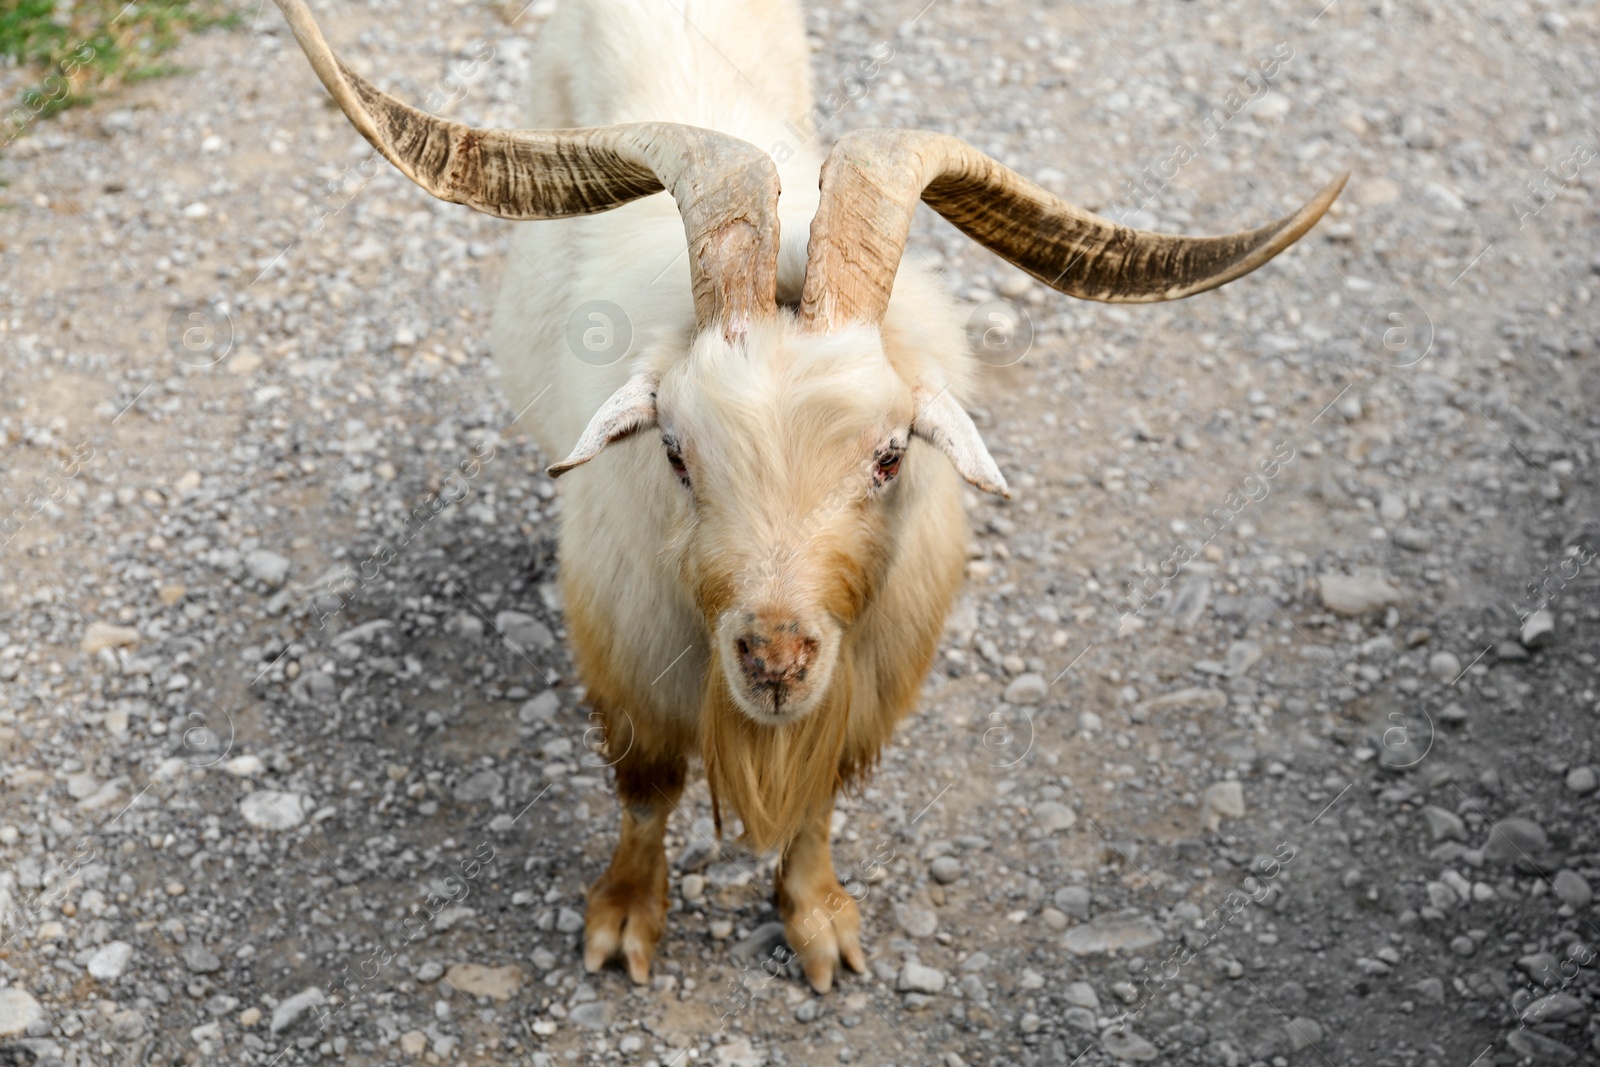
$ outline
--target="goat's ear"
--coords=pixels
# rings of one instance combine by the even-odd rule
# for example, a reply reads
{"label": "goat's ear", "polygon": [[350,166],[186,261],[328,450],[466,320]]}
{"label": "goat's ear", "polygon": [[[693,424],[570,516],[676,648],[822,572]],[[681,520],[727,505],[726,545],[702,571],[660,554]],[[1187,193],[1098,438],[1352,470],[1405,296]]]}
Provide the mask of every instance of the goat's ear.
{"label": "goat's ear", "polygon": [[1006,481],[988,450],[971,418],[945,387],[919,386],[912,391],[916,411],[910,427],[912,434],[929,442],[943,451],[963,478],[978,489],[1008,498],[1010,494]]}
{"label": "goat's ear", "polygon": [[595,413],[570,455],[562,461],[548,467],[546,473],[554,478],[593,459],[609,444],[657,424],[656,391],[660,376],[648,373],[638,373],[629,378]]}

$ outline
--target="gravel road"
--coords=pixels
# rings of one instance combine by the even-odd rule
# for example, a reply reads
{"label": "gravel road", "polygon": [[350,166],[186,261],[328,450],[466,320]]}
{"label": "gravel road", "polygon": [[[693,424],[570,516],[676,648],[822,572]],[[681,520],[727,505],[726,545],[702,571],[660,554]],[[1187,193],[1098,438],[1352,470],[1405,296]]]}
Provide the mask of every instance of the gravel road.
{"label": "gravel road", "polygon": [[[916,251],[970,307],[987,389],[979,420],[1016,499],[972,499],[970,582],[924,696],[864,792],[841,802],[835,856],[857,875],[871,972],[820,998],[776,964],[770,861],[714,839],[704,785],[692,787],[671,833],[672,913],[651,986],[581,971],[583,892],[608,859],[618,824],[606,764],[569,660],[552,556],[559,501],[488,359],[488,309],[507,249],[505,224],[430,199],[386,167],[329,104],[271,4],[180,47],[179,72],[29,127],[0,168],[0,1064],[870,1064],[1479,1065],[1600,1063],[1600,737],[1597,476],[1600,9],[1575,2],[1290,2],[848,0],[811,7],[817,85],[842,103],[815,137],[875,124],[954,131],[1078,203],[1143,228],[1210,234],[1262,223],[1348,168],[1351,186],[1314,234],[1251,278],[1179,304],[1114,308],[1049,294],[930,215],[918,218]],[[315,6],[344,57],[396,94],[472,123],[516,125],[527,54],[551,5],[328,0]],[[848,80],[867,55],[882,61],[870,83]]]}

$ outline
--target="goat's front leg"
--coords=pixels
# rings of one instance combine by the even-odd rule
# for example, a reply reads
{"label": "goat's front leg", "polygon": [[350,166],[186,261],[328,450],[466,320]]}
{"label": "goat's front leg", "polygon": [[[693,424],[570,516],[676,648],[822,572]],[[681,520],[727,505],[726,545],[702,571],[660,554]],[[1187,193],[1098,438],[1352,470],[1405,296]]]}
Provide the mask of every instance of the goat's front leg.
{"label": "goat's front leg", "polygon": [[608,869],[589,889],[585,929],[584,967],[593,974],[620,951],[632,980],[640,985],[648,981],[650,965],[664,929],[668,902],[668,869],[664,847],[664,834],[669,817],[684,787],[686,761],[681,754],[667,755],[636,751],[631,746],[616,766],[616,792],[622,807],[621,836]]}
{"label": "goat's front leg", "polygon": [[829,844],[832,803],[831,798],[806,824],[784,851],[777,870],[776,889],[778,908],[784,923],[786,940],[798,955],[807,980],[818,993],[830,990],[841,960],[858,973],[865,973],[866,965],[860,941],[860,922],[855,900],[845,891],[835,875]]}

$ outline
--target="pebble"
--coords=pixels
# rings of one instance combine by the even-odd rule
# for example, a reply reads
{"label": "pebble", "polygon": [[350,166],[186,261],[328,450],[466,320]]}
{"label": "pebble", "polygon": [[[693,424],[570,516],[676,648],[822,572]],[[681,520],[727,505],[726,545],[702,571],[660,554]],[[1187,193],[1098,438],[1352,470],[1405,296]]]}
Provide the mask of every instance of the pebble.
{"label": "pebble", "polygon": [[897,976],[896,987],[901,992],[914,992],[926,994],[937,994],[943,992],[947,979],[943,972],[935,968],[926,966],[915,960],[907,960]]}
{"label": "pebble", "polygon": [[495,627],[512,647],[520,652],[545,651],[554,647],[555,639],[549,627],[539,620],[525,613],[507,610],[499,612],[495,617]]}
{"label": "pebble", "polygon": [[1397,523],[1405,519],[1408,513],[1406,502],[1402,496],[1394,492],[1386,492],[1381,495],[1379,506],[1379,515],[1387,523]]}
{"label": "pebble", "polygon": [[569,1019],[576,1025],[595,1031],[603,1031],[610,1025],[613,1014],[613,1007],[607,1002],[597,1000],[580,1004],[572,1008],[569,1013]]}
{"label": "pebble", "polygon": [[1448,840],[1465,841],[1467,837],[1466,824],[1460,816],[1446,809],[1431,805],[1427,805],[1421,811],[1428,825],[1433,842],[1438,842]]}
{"label": "pebble", "polygon": [[1062,938],[1062,946],[1071,954],[1077,956],[1100,955],[1115,951],[1133,951],[1160,943],[1165,938],[1161,928],[1154,920],[1136,911],[1129,910],[1105,914],[1070,930]]}
{"label": "pebble", "polygon": [[455,799],[462,803],[474,803],[496,799],[504,793],[505,785],[504,776],[494,769],[483,768],[467,776],[457,784],[454,793]]}
{"label": "pebble", "polygon": [[961,878],[963,873],[963,866],[959,860],[952,856],[941,856],[933,861],[930,867],[930,873],[934,880],[942,885],[950,884]]}
{"label": "pebble", "polygon": [[257,549],[246,554],[244,558],[245,569],[249,576],[265,585],[268,589],[275,590],[283,586],[290,571],[290,561],[283,556],[269,550]]}
{"label": "pebble", "polygon": [[924,938],[933,936],[938,926],[938,917],[931,909],[911,903],[898,903],[894,909],[896,919],[902,930],[911,937]]}
{"label": "pebble", "polygon": [[1523,621],[1519,634],[1520,643],[1527,649],[1537,649],[1546,647],[1555,641],[1555,617],[1549,609],[1540,609],[1528,615]]}
{"label": "pebble", "polygon": [[1063,991],[1063,998],[1066,1003],[1073,1006],[1086,1009],[1096,1014],[1100,1013],[1101,1005],[1098,997],[1092,986],[1088,982],[1077,981],[1068,984]]}
{"label": "pebble", "polygon": [[1055,906],[1069,917],[1080,920],[1088,920],[1091,912],[1092,895],[1085,886],[1066,886],[1057,890],[1052,898]]}
{"label": "pebble", "polygon": [[1552,881],[1555,894],[1566,904],[1576,909],[1586,909],[1593,899],[1591,886],[1581,875],[1570,869],[1562,869],[1556,873]]}
{"label": "pebble", "polygon": [[1386,578],[1367,576],[1347,576],[1336,574],[1325,574],[1319,577],[1319,594],[1324,607],[1335,614],[1347,617],[1366,616],[1402,602],[1402,593]]}
{"label": "pebble", "polygon": [[1485,860],[1492,863],[1525,867],[1535,863],[1549,847],[1549,841],[1543,829],[1529,818],[1511,817],[1493,824],[1483,852]]}
{"label": "pebble", "polygon": [[1585,795],[1595,792],[1600,786],[1600,777],[1593,766],[1581,766],[1570,769],[1565,780],[1565,787],[1571,792],[1581,795]]}
{"label": "pebble", "polygon": [[739,1037],[716,1047],[714,1058],[719,1067],[764,1067],[768,1059],[765,1052],[755,1049],[749,1037]]}
{"label": "pebble", "polygon": [[1428,673],[1441,683],[1448,683],[1454,681],[1461,673],[1461,664],[1459,658],[1451,652],[1445,651],[1439,651],[1430,656],[1428,662]]}
{"label": "pebble", "polygon": [[1588,1015],[1581,1001],[1573,995],[1563,992],[1555,992],[1535,1000],[1522,1010],[1521,1018],[1526,1023],[1551,1023],[1581,1027],[1587,1021]]}
{"label": "pebble", "polygon": [[465,963],[451,964],[444,976],[444,981],[462,992],[475,997],[488,997],[500,1001],[508,1000],[517,993],[523,982],[523,973],[521,968],[515,965],[493,966]]}
{"label": "pebble", "polygon": [[21,1034],[27,1031],[28,1027],[43,1017],[43,1011],[36,999],[26,991],[15,986],[0,989],[0,1038]]}
{"label": "pebble", "polygon": [[1146,715],[1159,712],[1174,711],[1213,712],[1223,710],[1228,704],[1227,695],[1221,690],[1199,687],[1189,687],[1156,697],[1137,705],[1135,709]]}
{"label": "pebble", "polygon": [[132,958],[133,952],[132,945],[125,941],[117,940],[106,944],[96,951],[87,962],[86,969],[91,976],[103,982],[112,982],[121,977]]}
{"label": "pebble", "polygon": [[1102,1042],[1107,1051],[1115,1058],[1129,1062],[1146,1062],[1156,1059],[1159,1053],[1156,1047],[1150,1042],[1126,1028],[1113,1028],[1100,1035]]}
{"label": "pebble", "polygon": [[1529,1058],[1539,1063],[1547,1063],[1561,1065],[1577,1063],[1577,1054],[1560,1041],[1529,1029],[1516,1029],[1507,1034],[1505,1040],[1508,1047],[1519,1056]]}
{"label": "pebble", "polygon": [[100,622],[93,622],[86,627],[79,646],[84,652],[92,655],[106,649],[135,646],[139,642],[140,635],[137,628]]}
{"label": "pebble", "polygon": [[222,961],[218,956],[199,941],[195,940],[189,942],[179,954],[189,971],[198,974],[211,974],[221,969]]}
{"label": "pebble", "polygon": [[1298,1052],[1321,1043],[1324,1035],[1320,1024],[1311,1018],[1301,1016],[1290,1020],[1285,1026],[1292,1050]]}
{"label": "pebble", "polygon": [[260,1021],[263,1015],[262,1010],[258,1007],[252,1006],[239,1013],[238,1019],[240,1026],[245,1029],[250,1029],[257,1025]]}
{"label": "pebble", "polygon": [[282,1001],[273,1011],[269,1027],[270,1033],[275,1036],[293,1026],[305,1015],[313,1009],[326,1004],[326,997],[320,988],[313,986]]}
{"label": "pebble", "polygon": [[1225,819],[1242,818],[1246,812],[1244,796],[1241,783],[1237,781],[1224,781],[1211,784],[1205,791],[1201,809],[1201,826],[1207,832],[1217,832]]}
{"label": "pebble", "polygon": [[269,790],[260,790],[246,795],[240,802],[239,809],[242,817],[252,827],[272,831],[292,829],[302,824],[308,814],[309,802],[302,794]]}
{"label": "pebble", "polygon": [[1033,810],[1034,820],[1046,835],[1073,828],[1077,822],[1077,815],[1071,807],[1063,803],[1055,801],[1046,801],[1036,806]]}
{"label": "pebble", "polygon": [[1049,688],[1047,681],[1039,674],[1030,672],[1021,674],[1012,680],[1005,688],[1003,698],[1007,703],[1022,706],[1039,704],[1044,700]]}

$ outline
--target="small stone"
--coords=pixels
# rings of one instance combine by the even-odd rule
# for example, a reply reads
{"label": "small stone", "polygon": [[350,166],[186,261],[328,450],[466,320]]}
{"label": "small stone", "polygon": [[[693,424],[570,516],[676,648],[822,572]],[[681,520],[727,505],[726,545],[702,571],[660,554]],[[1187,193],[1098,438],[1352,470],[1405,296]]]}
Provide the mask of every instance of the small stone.
{"label": "small stone", "polygon": [[1209,833],[1219,830],[1223,820],[1229,818],[1241,818],[1247,813],[1241,783],[1237,781],[1221,781],[1213,784],[1206,789],[1202,803],[1201,820],[1203,829]]}
{"label": "small stone", "polygon": [[522,969],[514,964],[494,967],[472,964],[457,963],[451,965],[444,975],[444,981],[462,992],[474,997],[487,996],[499,1001],[509,1000],[521,988],[523,977]]}
{"label": "small stone", "polygon": [[1519,633],[1519,641],[1525,648],[1536,649],[1545,647],[1553,643],[1555,638],[1555,617],[1549,609],[1540,609],[1527,616],[1524,620]]}
{"label": "small stone", "polygon": [[1077,820],[1076,813],[1068,805],[1055,801],[1047,801],[1036,806],[1033,811],[1034,819],[1045,834],[1052,834],[1075,827]]}
{"label": "small stone", "polygon": [[681,895],[685,901],[698,901],[703,897],[706,883],[703,875],[697,874],[688,874],[683,877],[680,884]]}
{"label": "small stone", "polygon": [[907,902],[895,905],[894,911],[898,923],[909,936],[919,938],[932,937],[938,926],[937,916],[931,909]]}
{"label": "small stone", "polygon": [[897,989],[903,992],[915,992],[927,994],[936,994],[943,991],[946,985],[946,976],[938,969],[926,966],[914,960],[908,960],[899,973],[896,984]]}
{"label": "small stone", "polygon": [[1564,992],[1555,992],[1540,998],[1529,1004],[1522,1012],[1522,1021],[1530,1023],[1553,1023],[1562,1025],[1581,1026],[1587,1021],[1588,1015],[1581,1001],[1576,997]]}
{"label": "small stone", "polygon": [[1323,605],[1335,614],[1347,617],[1358,617],[1371,614],[1402,602],[1402,593],[1386,579],[1372,576],[1346,576],[1334,574],[1326,574],[1319,577],[1319,590]]}
{"label": "small stone", "polygon": [[1508,1047],[1519,1056],[1530,1058],[1537,1062],[1562,1065],[1575,1063],[1578,1057],[1570,1048],[1555,1039],[1528,1029],[1516,1029],[1507,1034],[1505,1039]]}
{"label": "small stone", "polygon": [[1145,1062],[1153,1060],[1159,1055],[1157,1048],[1148,1041],[1126,1028],[1114,1028],[1106,1031],[1101,1037],[1102,1042],[1108,1052],[1117,1059],[1130,1062]]}
{"label": "small stone", "polygon": [[570,1009],[569,1018],[574,1024],[591,1030],[604,1031],[610,1024],[613,1012],[612,1006],[606,1002],[597,1000],[580,1004]]}
{"label": "small stone", "polygon": [[268,790],[260,790],[247,795],[240,802],[240,813],[247,823],[255,828],[273,831],[292,829],[304,822],[310,805],[306,798],[301,794]]}
{"label": "small stone", "polygon": [[1083,1031],[1090,1033],[1096,1033],[1099,1029],[1096,1013],[1090,1010],[1080,1007],[1070,1007],[1063,1012],[1061,1018],[1064,1023]]}
{"label": "small stone", "polygon": [[1593,898],[1592,890],[1588,882],[1576,872],[1570,869],[1561,869],[1553,878],[1554,892],[1564,903],[1576,909],[1587,908]]}
{"label": "small stone", "polygon": [[438,980],[445,972],[444,966],[437,961],[430,960],[421,964],[417,969],[414,976],[417,981],[422,984],[428,984]]}
{"label": "small stone", "polygon": [[1426,530],[1413,526],[1403,526],[1394,533],[1393,538],[1394,542],[1402,548],[1414,552],[1425,552],[1432,548],[1433,542],[1432,535]]}
{"label": "small stone", "polygon": [[87,626],[80,642],[80,647],[85,653],[94,654],[104,649],[133,646],[137,644],[140,636],[136,628],[94,621]]}
{"label": "small stone", "polygon": [[1549,848],[1548,838],[1542,828],[1531,820],[1519,817],[1511,817],[1495,823],[1483,850],[1485,860],[1494,863],[1517,866],[1530,866],[1536,863],[1539,856]]}
{"label": "small stone", "polygon": [[574,910],[563,906],[558,913],[556,923],[556,929],[563,933],[576,933],[584,928],[584,921],[583,916]]}
{"label": "small stone", "polygon": [[708,931],[711,937],[716,940],[725,940],[733,934],[733,924],[730,920],[720,919],[711,921],[708,925]]}
{"label": "small stone", "polygon": [[1450,948],[1457,955],[1463,957],[1470,957],[1474,955],[1477,947],[1472,938],[1465,935],[1459,935],[1450,941]]}
{"label": "small stone", "polygon": [[763,1067],[767,1062],[767,1054],[754,1048],[750,1038],[740,1037],[716,1047],[714,1058],[718,1067]]}
{"label": "small stone", "polygon": [[[15,986],[0,989],[0,1037],[8,1037],[25,1033],[29,1026],[43,1017],[42,1008],[32,995],[24,990]],[[19,1063],[28,1061],[18,1059]]]}
{"label": "small stone", "polygon": [[1042,1019],[1035,1013],[1030,1012],[1024,1014],[1019,1022],[1019,1027],[1024,1034],[1033,1034],[1038,1032],[1042,1027]]}
{"label": "small stone", "polygon": [[533,650],[542,651],[552,648],[555,642],[553,634],[545,624],[532,616],[521,612],[511,611],[500,611],[495,618],[495,627],[515,650],[525,652]]}
{"label": "small stone", "polygon": [[420,1030],[410,1030],[401,1035],[400,1042],[402,1053],[413,1058],[420,1057],[428,1047],[428,1038],[426,1033]]}
{"label": "small stone", "polygon": [[952,856],[942,856],[934,860],[930,868],[930,872],[935,881],[942,885],[950,884],[962,877],[963,867],[960,861]]}
{"label": "small stone", "polygon": [[1292,1050],[1297,1052],[1319,1044],[1323,1037],[1322,1027],[1314,1020],[1304,1016],[1291,1019],[1285,1026]]}
{"label": "small stone", "polygon": [[132,957],[133,951],[132,946],[124,941],[110,941],[92,955],[87,964],[87,970],[91,976],[103,982],[112,982],[121,977]]}
{"label": "small stone", "polygon": [[1595,792],[1600,786],[1600,780],[1594,767],[1588,766],[1579,766],[1569,771],[1565,780],[1565,786],[1571,792],[1581,795],[1585,795]]}
{"label": "small stone", "polygon": [[1136,709],[1147,716],[1152,713],[1172,711],[1212,712],[1223,710],[1227,705],[1227,696],[1222,690],[1200,687],[1187,687],[1156,697],[1136,705]]}
{"label": "small stone", "polygon": [[1082,886],[1066,886],[1057,890],[1052,898],[1055,906],[1071,918],[1086,921],[1090,916],[1092,897],[1089,890]]}
{"label": "small stone", "polygon": [[265,767],[263,761],[255,755],[241,755],[222,764],[223,769],[228,773],[240,777],[255,777],[265,772]]}
{"label": "small stone", "polygon": [[518,712],[518,721],[524,725],[532,725],[551,722],[560,708],[560,698],[554,690],[547,690],[524,702]]}
{"label": "small stone", "polygon": [[1408,515],[1408,508],[1403,497],[1394,492],[1386,492],[1381,495],[1379,506],[1379,515],[1386,523],[1396,523],[1402,521]]}
{"label": "small stone", "polygon": [[327,1003],[321,988],[313,987],[308,988],[284,1000],[273,1011],[269,1028],[273,1037],[293,1026],[308,1012]]}
{"label": "small stone", "polygon": [[1041,675],[1032,672],[1019,675],[1008,684],[1002,698],[1008,703],[1015,705],[1036,705],[1043,701],[1048,691],[1048,684]]}
{"label": "small stone", "polygon": [[239,1024],[242,1028],[249,1029],[257,1025],[260,1021],[263,1015],[262,1010],[258,1007],[253,1006],[246,1009],[239,1014],[238,1019]]}
{"label": "small stone", "polygon": [[1120,950],[1129,952],[1157,944],[1163,940],[1161,928],[1149,917],[1137,911],[1127,910],[1102,915],[1067,932],[1062,939],[1062,945],[1070,953],[1077,956],[1098,955]]}
{"label": "small stone", "polygon": [[1084,1008],[1096,1014],[1100,1013],[1101,1007],[1098,997],[1090,983],[1079,981],[1070,983],[1063,992],[1063,998],[1067,1004],[1077,1007]]}
{"label": "small stone", "polygon": [[279,588],[286,582],[290,569],[290,560],[270,550],[258,549],[246,554],[244,561],[246,571],[250,577],[260,582],[268,588],[274,590]]}
{"label": "small stone", "polygon": [[196,940],[188,943],[179,955],[190,971],[197,974],[211,974],[221,969],[222,961],[217,955],[201,943]]}
{"label": "small stone", "polygon": [[1428,673],[1441,683],[1448,683],[1453,681],[1461,674],[1461,664],[1458,657],[1447,651],[1435,652],[1428,660]]}
{"label": "small stone", "polygon": [[1458,815],[1446,809],[1432,805],[1427,805],[1421,811],[1428,824],[1433,842],[1438,842],[1448,840],[1465,841],[1467,837],[1465,821]]}
{"label": "small stone", "polygon": [[776,949],[784,943],[785,937],[783,922],[771,921],[757,927],[741,940],[729,949],[729,956],[737,960],[761,961],[773,955]]}
{"label": "small stone", "polygon": [[505,779],[499,772],[491,768],[485,768],[479,770],[457,783],[454,792],[455,799],[462,803],[474,803],[496,799],[503,794],[505,787]]}
{"label": "small stone", "polygon": [[1433,1004],[1443,1004],[1445,995],[1445,990],[1443,981],[1435,976],[1419,980],[1413,987],[1424,1000]]}

